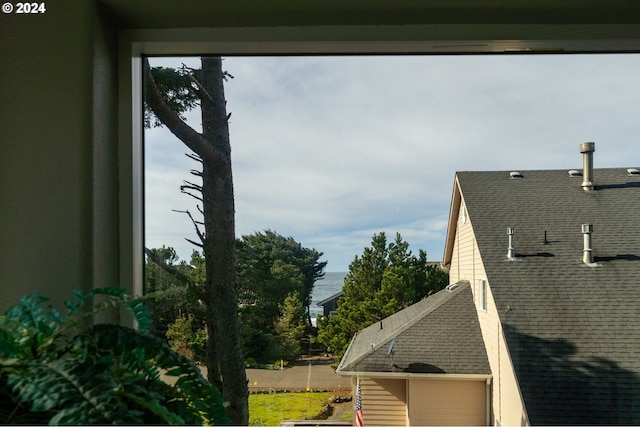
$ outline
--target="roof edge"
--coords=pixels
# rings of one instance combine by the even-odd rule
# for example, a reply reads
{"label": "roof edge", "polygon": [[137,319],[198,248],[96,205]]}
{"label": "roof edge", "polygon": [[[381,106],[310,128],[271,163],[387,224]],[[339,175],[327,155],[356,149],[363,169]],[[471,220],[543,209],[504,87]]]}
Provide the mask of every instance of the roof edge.
{"label": "roof edge", "polygon": [[[379,343],[379,346],[383,346],[390,342],[395,337],[408,329],[427,315],[438,309],[452,298],[456,294],[460,292],[467,287],[470,286],[470,282],[466,280],[462,280],[455,283],[463,285],[452,290],[448,290],[447,287],[438,292],[448,292],[452,294],[447,298],[434,304],[422,310],[419,315],[416,316],[408,322],[395,330],[387,339],[383,340]],[[376,324],[376,322],[357,332],[352,338],[335,372],[337,373],[348,372],[343,370],[355,365],[370,355],[370,353],[362,353],[353,360],[343,366],[343,362],[351,349],[354,341],[356,339],[360,332]],[[423,301],[427,298],[425,298],[413,304],[415,305]],[[400,312],[398,312],[386,317],[388,318]],[[383,321],[387,318],[380,320]]]}
{"label": "roof edge", "polygon": [[340,375],[345,377],[360,376],[370,378],[405,378],[409,377],[429,378],[449,380],[464,380],[473,379],[482,380],[480,379],[489,380],[493,378],[493,374],[458,374],[436,373],[420,373],[398,372],[378,372],[356,371],[339,372],[335,371]]}
{"label": "roof edge", "polygon": [[358,335],[357,331],[352,337],[346,351],[345,352],[342,357],[335,371],[337,373],[338,373],[342,372],[343,366],[343,362],[347,359],[344,357],[348,354],[352,347],[353,342]]}
{"label": "roof edge", "polygon": [[447,231],[445,241],[445,247],[443,257],[442,265],[446,267],[451,263],[456,232],[457,230],[457,219],[458,217],[462,199],[460,186],[458,180],[457,171],[454,178],[453,193],[451,199],[451,203]]}

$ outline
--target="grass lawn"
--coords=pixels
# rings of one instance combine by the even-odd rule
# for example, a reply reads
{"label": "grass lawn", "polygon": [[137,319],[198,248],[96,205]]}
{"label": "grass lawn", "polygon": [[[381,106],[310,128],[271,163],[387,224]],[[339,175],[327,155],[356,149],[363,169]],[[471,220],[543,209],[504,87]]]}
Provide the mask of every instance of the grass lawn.
{"label": "grass lawn", "polygon": [[324,408],[324,404],[328,403],[328,399],[332,396],[332,392],[310,392],[308,393],[289,393],[267,394],[250,394],[249,399],[250,418],[249,425],[255,426],[259,425],[264,426],[277,426],[284,420],[300,420],[313,417],[319,414]]}

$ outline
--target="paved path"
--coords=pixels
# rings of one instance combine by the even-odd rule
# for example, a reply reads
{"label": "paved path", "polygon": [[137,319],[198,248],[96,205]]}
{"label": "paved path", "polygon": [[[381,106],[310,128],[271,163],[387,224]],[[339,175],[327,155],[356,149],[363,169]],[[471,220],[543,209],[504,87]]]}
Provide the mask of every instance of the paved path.
{"label": "paved path", "polygon": [[[317,358],[312,360],[301,360],[283,370],[247,369],[246,374],[250,392],[259,391],[304,391],[308,389],[311,391],[331,391],[341,388],[350,388],[351,386],[349,377],[343,377],[335,373],[331,366],[333,359],[326,358],[322,359]],[[201,366],[202,374],[206,379],[207,373],[206,367]],[[166,378],[164,379],[170,382],[174,381],[172,377]]]}
{"label": "paved path", "polygon": [[246,373],[249,384],[249,391],[268,390],[272,390],[279,391],[283,390],[300,391],[309,389],[314,391],[333,390],[342,387],[351,387],[349,377],[343,377],[336,374],[331,367],[332,360],[322,359],[318,360],[300,361],[292,366],[288,367],[281,371],[277,370],[247,369]]}

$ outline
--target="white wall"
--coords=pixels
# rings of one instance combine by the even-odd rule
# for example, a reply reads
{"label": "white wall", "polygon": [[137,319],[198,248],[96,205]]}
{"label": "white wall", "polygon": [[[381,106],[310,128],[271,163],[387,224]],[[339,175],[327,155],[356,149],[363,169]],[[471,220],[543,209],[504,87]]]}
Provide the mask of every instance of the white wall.
{"label": "white wall", "polygon": [[0,14],[0,21],[0,154],[0,312],[27,293],[40,291],[57,303],[71,296],[71,290],[117,283],[117,181],[115,131],[115,58],[116,34],[93,1],[57,0],[46,2],[46,13],[38,15]]}

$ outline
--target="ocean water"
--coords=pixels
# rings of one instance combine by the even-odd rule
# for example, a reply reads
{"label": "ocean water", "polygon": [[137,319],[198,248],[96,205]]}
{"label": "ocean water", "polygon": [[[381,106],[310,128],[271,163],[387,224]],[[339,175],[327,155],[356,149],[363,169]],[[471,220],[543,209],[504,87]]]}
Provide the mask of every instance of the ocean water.
{"label": "ocean water", "polygon": [[311,297],[310,311],[312,322],[315,322],[316,316],[323,313],[323,309],[317,305],[317,303],[341,291],[343,286],[344,279],[348,272],[326,272],[323,279],[315,282]]}

